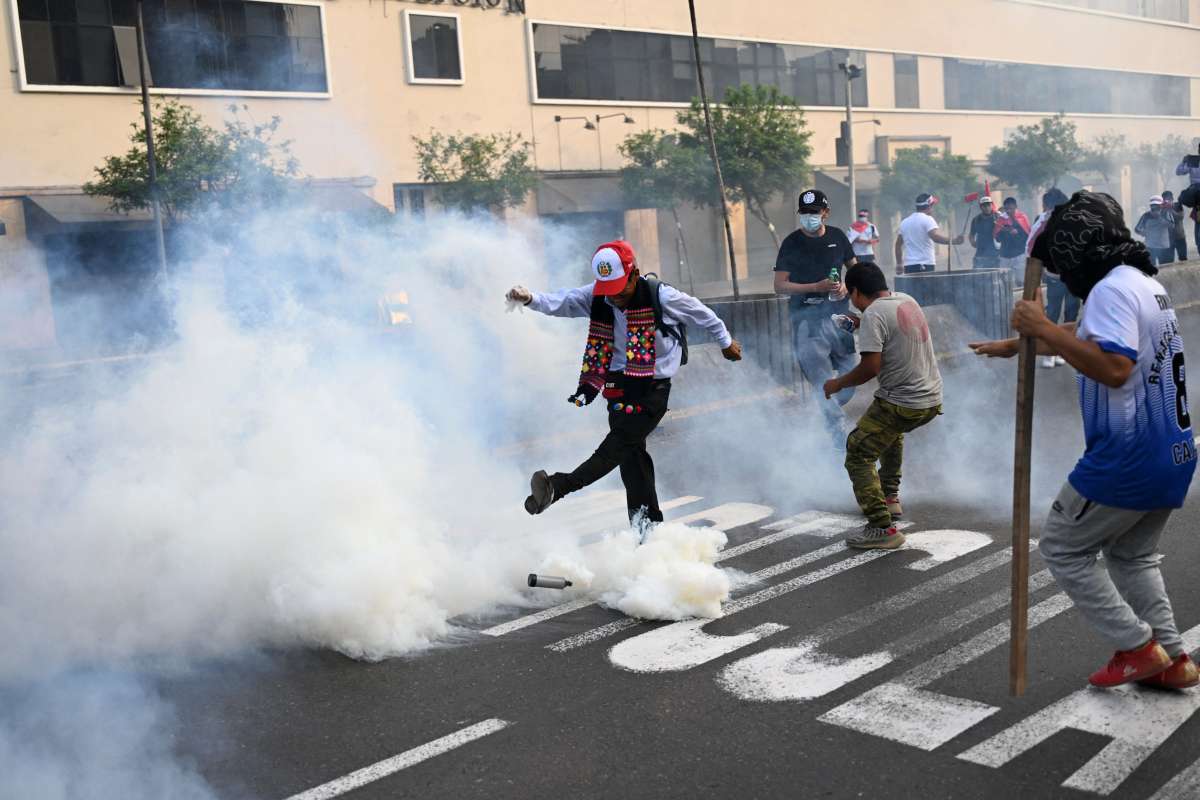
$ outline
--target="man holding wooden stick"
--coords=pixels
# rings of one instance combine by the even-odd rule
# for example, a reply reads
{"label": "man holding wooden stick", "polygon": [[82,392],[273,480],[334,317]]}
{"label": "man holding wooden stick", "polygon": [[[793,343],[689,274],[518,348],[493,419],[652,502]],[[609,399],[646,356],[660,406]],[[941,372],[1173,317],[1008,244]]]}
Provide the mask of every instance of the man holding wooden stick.
{"label": "man holding wooden stick", "polygon": [[[1182,689],[1200,684],[1200,675],[1183,646],[1159,567],[1158,541],[1172,511],[1182,506],[1196,466],[1196,452],[1187,405],[1183,349],[1177,318],[1164,287],[1152,277],[1157,271],[1145,246],[1132,240],[1118,203],[1105,193],[1080,192],[1053,211],[1033,245],[1031,256],[1059,275],[1070,292],[1086,302],[1078,324],[1057,325],[1047,318],[1041,300],[1019,300],[1013,313],[1013,326],[1019,333],[1037,340],[1039,354],[1061,356],[1078,371],[1086,450],[1054,502],[1038,547],[1056,580],[1089,622],[1118,648],[1109,663],[1089,677],[1090,684],[1103,688],[1136,681],[1163,688]],[[1009,358],[1017,353],[1018,339],[971,344],[977,354]],[[1096,560],[1104,554],[1104,569]]]}

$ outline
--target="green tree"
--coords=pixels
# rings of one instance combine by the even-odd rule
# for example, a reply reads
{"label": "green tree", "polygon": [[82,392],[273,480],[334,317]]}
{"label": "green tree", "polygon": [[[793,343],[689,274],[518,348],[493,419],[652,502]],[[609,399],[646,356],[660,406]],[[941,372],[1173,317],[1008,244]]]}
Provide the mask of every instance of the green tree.
{"label": "green tree", "polygon": [[690,263],[687,259],[681,222],[678,212],[679,203],[688,197],[688,187],[696,183],[699,170],[711,168],[708,154],[692,148],[684,149],[677,134],[657,129],[635,133],[627,137],[618,149],[628,162],[620,171],[621,188],[627,205],[632,208],[670,209],[677,230],[677,246],[691,281]]}
{"label": "green tree", "polygon": [[988,155],[988,172],[1007,184],[1016,187],[1021,195],[1028,197],[1035,196],[1039,190],[1055,185],[1058,179],[1078,166],[1085,152],[1076,139],[1076,125],[1060,115],[1044,118],[1037,124],[1019,126],[1003,145],[991,148]]}
{"label": "green tree", "polygon": [[965,194],[977,189],[980,182],[970,161],[964,156],[939,152],[927,145],[914,149],[905,149],[898,151],[891,165],[882,169],[881,198],[885,210],[903,214],[913,211],[915,198],[921,193],[929,192],[947,201],[934,206],[934,215],[944,221],[957,200]]}
{"label": "green tree", "polygon": [[[276,141],[281,121],[276,115],[264,124],[253,122],[247,106],[230,105],[223,131],[207,125],[193,109],[174,99],[155,103],[153,116],[159,197],[165,219],[174,224],[184,217],[215,209],[234,212],[240,209],[273,206],[283,201],[300,166],[291,153],[289,141]],[[82,186],[86,194],[108,197],[112,209],[125,213],[150,207],[152,202],[144,125],[140,120],[131,124],[133,146],[123,155],[107,157],[95,171],[98,178]]]}
{"label": "green tree", "polygon": [[521,205],[536,183],[536,174],[530,162],[529,147],[518,134],[469,135],[465,134],[445,135],[432,130],[427,138],[413,137],[419,166],[419,176],[422,181],[438,185],[438,197],[441,203],[469,213],[485,208],[494,211]]}
{"label": "green tree", "polygon": [[1184,155],[1191,153],[1193,149],[1188,140],[1174,133],[1157,142],[1142,142],[1133,151],[1133,163],[1143,170],[1153,175],[1159,187],[1165,188],[1174,175],[1174,170]]}
{"label": "green tree", "polygon": [[1094,138],[1088,146],[1084,146],[1079,168],[1098,173],[1103,177],[1106,183],[1112,183],[1114,177],[1118,177],[1121,167],[1132,159],[1132,149],[1127,136],[1113,131],[1109,131]]}
{"label": "green tree", "polygon": [[[764,207],[774,195],[796,190],[808,177],[811,132],[807,130],[802,110],[774,86],[743,86],[727,89],[723,104],[711,107],[712,123],[728,201],[744,203],[747,210],[769,230],[778,247],[780,238]],[[708,141],[701,102],[694,98],[690,107],[676,116],[683,129],[678,138],[682,158],[676,171],[682,195],[699,207],[717,206],[715,175],[708,160]]]}

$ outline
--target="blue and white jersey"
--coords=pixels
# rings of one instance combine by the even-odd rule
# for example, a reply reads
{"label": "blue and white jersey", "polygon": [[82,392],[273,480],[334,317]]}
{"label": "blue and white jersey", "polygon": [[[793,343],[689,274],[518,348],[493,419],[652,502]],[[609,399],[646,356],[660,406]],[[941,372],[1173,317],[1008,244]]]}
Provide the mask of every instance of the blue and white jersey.
{"label": "blue and white jersey", "polygon": [[1112,270],[1090,293],[1079,320],[1077,337],[1097,343],[1104,351],[1122,354],[1135,361],[1135,368],[1121,388],[1111,388],[1079,375],[1080,402],[1087,448],[1068,480],[1081,496],[1103,505],[1134,510],[1148,510],[1182,507],[1196,464],[1196,452],[1187,405],[1183,345],[1177,318],[1163,285],[1133,267],[1120,266]]}

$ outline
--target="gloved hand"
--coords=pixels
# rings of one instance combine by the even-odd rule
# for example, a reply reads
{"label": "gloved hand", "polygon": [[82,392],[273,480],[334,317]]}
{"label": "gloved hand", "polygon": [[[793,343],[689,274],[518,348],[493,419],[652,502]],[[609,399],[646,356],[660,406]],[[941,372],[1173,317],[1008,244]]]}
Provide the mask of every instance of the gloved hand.
{"label": "gloved hand", "polygon": [[580,407],[590,404],[598,395],[599,391],[594,385],[588,384],[580,384],[575,394],[567,398],[568,401]]}
{"label": "gloved hand", "polygon": [[532,299],[532,293],[526,288],[522,286],[515,286],[506,293],[505,299],[510,302],[515,302],[526,306]]}

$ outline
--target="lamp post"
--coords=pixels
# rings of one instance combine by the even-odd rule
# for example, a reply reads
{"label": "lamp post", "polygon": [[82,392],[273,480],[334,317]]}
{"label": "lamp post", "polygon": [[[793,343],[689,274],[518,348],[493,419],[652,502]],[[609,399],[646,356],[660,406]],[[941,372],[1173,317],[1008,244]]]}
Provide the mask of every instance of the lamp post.
{"label": "lamp post", "polygon": [[635,124],[636,121],[629,115],[621,112],[605,115],[595,115],[595,127],[597,135],[598,161],[600,170],[603,171],[602,146],[600,134],[600,122],[605,119],[619,117],[623,117],[624,124]]}
{"label": "lamp post", "polygon": [[554,120],[556,124],[556,133],[558,152],[559,172],[563,170],[561,138],[561,122],[569,120],[581,120],[585,122],[584,129],[591,130],[596,129],[593,124],[586,116],[565,116],[555,115]]}
{"label": "lamp post", "polygon": [[843,62],[838,64],[838,68],[843,71],[846,77],[846,131],[845,138],[846,142],[849,188],[850,202],[850,221],[855,220],[857,212],[857,192],[853,140],[853,126],[852,81],[863,74],[862,68],[855,65]]}
{"label": "lamp post", "polygon": [[143,14],[143,0],[136,0],[136,31],[139,79],[146,137],[149,187],[156,239],[156,245],[160,274],[160,278],[165,278],[167,266],[161,207],[157,179],[157,167],[154,146],[153,125],[146,72],[147,64],[145,49]]}

